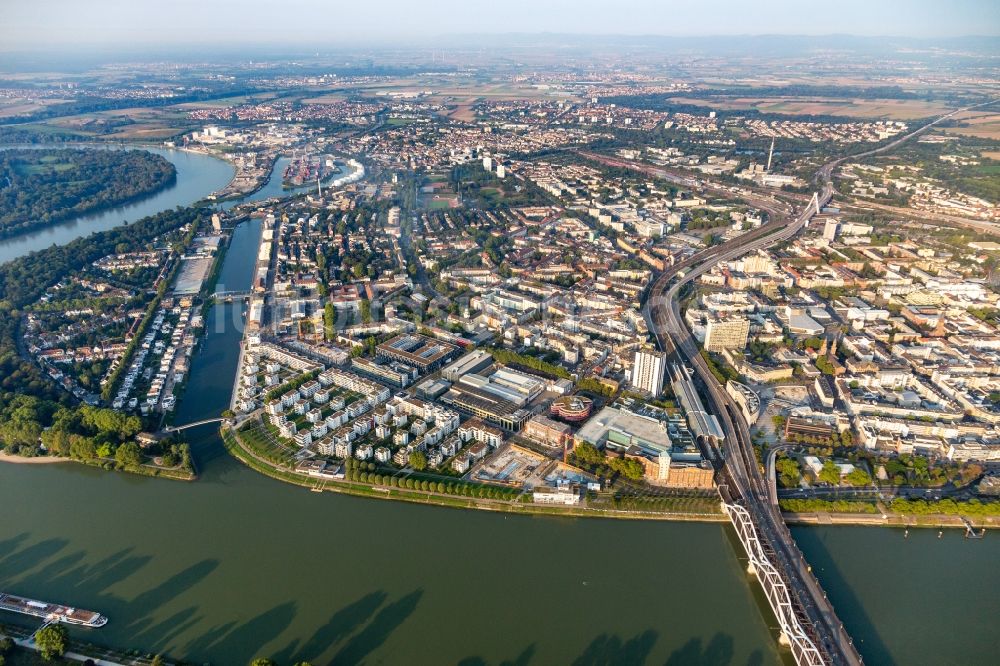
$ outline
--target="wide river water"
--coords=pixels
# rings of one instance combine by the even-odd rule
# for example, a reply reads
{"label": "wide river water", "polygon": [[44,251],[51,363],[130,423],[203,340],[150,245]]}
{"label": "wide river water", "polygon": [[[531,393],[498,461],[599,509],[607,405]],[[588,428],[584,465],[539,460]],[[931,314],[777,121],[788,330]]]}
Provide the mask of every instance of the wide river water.
{"label": "wide river water", "polygon": [[[176,167],[176,182],[170,186],[131,203],[80,216],[36,230],[0,240],[0,263],[55,245],[61,245],[93,232],[107,230],[177,206],[187,206],[200,200],[229,183],[234,174],[234,168],[224,160],[203,154],[183,150],[145,146],[128,146],[93,144],[69,144],[60,147],[74,148],[84,146],[106,149],[138,148],[163,156]],[[287,157],[278,157],[272,171],[272,177],[257,191],[244,197],[219,203],[221,207],[227,209],[239,203],[286,196],[291,192],[282,185],[282,173],[291,159]],[[0,146],[0,150],[9,148],[18,149],[51,148],[49,145],[27,146]],[[306,185],[295,189],[301,191],[312,189],[315,185]]]}
{"label": "wide river water", "polygon": [[[780,663],[789,656],[775,645],[774,619],[763,608],[758,586],[745,573],[738,546],[725,525],[509,516],[314,493],[260,476],[229,458],[211,425],[188,432],[202,478],[188,483],[109,473],[72,464],[0,466],[0,590],[97,610],[111,618],[104,629],[72,631],[92,642],[166,653],[197,663],[245,664],[256,655],[274,656],[284,665],[306,659],[316,664],[695,664],[715,666]],[[839,528],[801,528],[793,531],[869,664],[994,664],[1000,651],[1000,539],[963,540],[959,532],[914,531]],[[195,356],[188,391],[178,407],[178,424],[213,416],[227,407],[237,362],[242,304],[219,304],[208,314],[207,334]],[[237,228],[219,282],[231,290],[250,284],[260,226],[253,220]],[[0,615],[0,621],[24,622],[24,618]]]}

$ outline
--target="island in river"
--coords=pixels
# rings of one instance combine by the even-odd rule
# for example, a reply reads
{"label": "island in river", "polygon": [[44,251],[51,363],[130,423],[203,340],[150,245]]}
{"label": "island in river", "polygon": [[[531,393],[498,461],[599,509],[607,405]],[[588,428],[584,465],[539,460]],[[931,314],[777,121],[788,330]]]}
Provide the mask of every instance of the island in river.
{"label": "island in river", "polygon": [[143,150],[105,150],[89,148],[24,150],[8,149],[0,151],[0,238],[40,228],[84,214],[124,204],[155,193],[173,184],[176,179],[176,169],[170,161],[159,155]]}

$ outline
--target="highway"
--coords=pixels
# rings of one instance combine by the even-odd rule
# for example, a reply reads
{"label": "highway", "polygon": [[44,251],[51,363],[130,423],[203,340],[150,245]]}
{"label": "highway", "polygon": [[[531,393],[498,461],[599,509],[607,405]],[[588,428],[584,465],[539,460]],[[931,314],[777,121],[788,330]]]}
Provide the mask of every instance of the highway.
{"label": "highway", "polygon": [[818,198],[818,206],[808,207],[790,221],[778,218],[761,227],[757,235],[746,234],[691,258],[688,269],[681,277],[676,270],[663,273],[648,300],[645,312],[661,348],[673,352],[678,360],[694,370],[705,392],[706,408],[718,417],[726,436],[725,446],[717,452],[720,492],[727,503],[738,503],[748,510],[768,558],[782,576],[799,622],[823,657],[823,663],[840,664],[861,664],[861,658],[794,541],[777,508],[772,504],[752,444],[749,427],[730,397],[712,374],[681,317],[679,291],[687,284],[717,264],[789,239],[801,230],[816,212],[832,198],[833,187],[828,183]]}
{"label": "highway", "polygon": [[[774,492],[762,475],[747,424],[736,405],[710,371],[680,314],[680,291],[717,264],[792,239],[834,195],[832,171],[846,159],[856,159],[895,148],[959,112],[955,110],[883,146],[830,161],[819,169],[814,177],[821,189],[809,204],[795,212],[784,202],[753,191],[743,200],[768,212],[767,224],[717,246],[703,250],[663,271],[653,282],[642,311],[660,349],[672,355],[674,360],[692,369],[700,381],[709,411],[717,416],[725,434],[725,443],[703,442],[708,457],[716,460],[720,494],[727,504],[741,506],[752,522],[756,537],[768,561],[780,575],[780,596],[767,588],[774,580],[766,576],[760,580],[782,625],[796,630],[791,638],[793,655],[798,663],[861,664],[862,659],[792,537],[776,505]],[[581,151],[583,156],[611,166],[630,168],[689,187],[733,194],[732,188],[718,186],[641,163]],[[743,541],[745,530],[736,525]],[[781,598],[790,599],[790,604],[781,604]],[[749,554],[751,548],[744,539]]]}

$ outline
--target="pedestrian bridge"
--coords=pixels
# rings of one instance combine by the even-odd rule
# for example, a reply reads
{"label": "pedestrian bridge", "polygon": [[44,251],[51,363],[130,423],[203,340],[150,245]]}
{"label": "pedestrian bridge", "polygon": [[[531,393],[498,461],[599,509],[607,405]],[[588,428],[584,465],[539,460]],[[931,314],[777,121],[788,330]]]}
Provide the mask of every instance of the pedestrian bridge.
{"label": "pedestrian bridge", "polygon": [[212,295],[217,299],[228,301],[239,300],[245,300],[249,299],[253,296],[253,292],[248,290],[244,290],[242,291],[217,291]]}
{"label": "pedestrian bridge", "polygon": [[199,426],[214,423],[219,423],[228,420],[224,417],[216,417],[180,425],[173,425],[162,428],[161,432],[164,433],[178,432]]}

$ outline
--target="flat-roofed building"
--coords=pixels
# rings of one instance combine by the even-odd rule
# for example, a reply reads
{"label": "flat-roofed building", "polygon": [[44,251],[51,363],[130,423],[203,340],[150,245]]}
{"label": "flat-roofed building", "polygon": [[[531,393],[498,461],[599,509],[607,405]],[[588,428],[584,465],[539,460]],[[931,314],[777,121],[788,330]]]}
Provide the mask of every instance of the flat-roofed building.
{"label": "flat-roofed building", "polygon": [[829,423],[822,421],[799,417],[791,416],[786,421],[784,435],[785,439],[789,440],[796,437],[807,438],[831,439],[835,436],[836,432],[835,428]]}
{"label": "flat-roofed building", "polygon": [[441,375],[444,379],[450,382],[457,382],[464,374],[477,373],[490,367],[493,363],[493,358],[491,354],[483,350],[474,350],[442,368]]}
{"label": "flat-roofed building", "polygon": [[709,351],[721,351],[727,349],[742,349],[746,347],[749,331],[749,321],[746,317],[738,316],[730,316],[726,317],[714,317],[709,319],[706,328],[704,348]]}
{"label": "flat-roofed building", "polygon": [[509,430],[520,430],[530,417],[529,413],[519,408],[519,405],[495,394],[470,385],[456,384],[440,399],[444,402]]}
{"label": "flat-roofed building", "polygon": [[671,443],[665,424],[655,419],[612,407],[605,407],[576,433],[574,439],[578,442],[586,442],[599,448],[607,447],[623,452],[634,447],[654,457],[664,454],[670,455]]}
{"label": "flat-roofed building", "polygon": [[524,431],[524,435],[531,440],[543,445],[555,448],[561,448],[572,439],[572,428],[566,424],[557,422],[543,415],[536,415],[527,422]]}
{"label": "flat-roofed building", "polygon": [[649,349],[645,350],[639,350],[635,353],[632,370],[631,381],[633,386],[653,396],[658,396],[662,390],[666,367],[666,356],[664,352]]}
{"label": "flat-roofed building", "polygon": [[418,378],[419,374],[416,368],[401,362],[383,359],[374,359],[356,358],[352,360],[352,367],[360,372],[402,388],[408,386]]}
{"label": "flat-roofed building", "polygon": [[450,343],[438,340],[419,334],[403,334],[395,337],[377,346],[376,351],[377,357],[395,360],[417,368],[423,373],[432,372],[440,367],[457,353],[458,347]]}
{"label": "flat-roofed building", "polygon": [[593,401],[581,395],[568,395],[556,399],[550,407],[550,414],[566,421],[575,423],[583,421],[590,416],[593,405]]}

